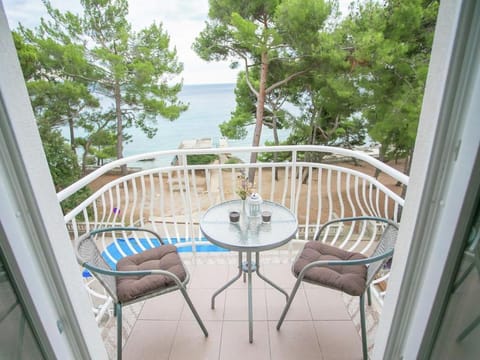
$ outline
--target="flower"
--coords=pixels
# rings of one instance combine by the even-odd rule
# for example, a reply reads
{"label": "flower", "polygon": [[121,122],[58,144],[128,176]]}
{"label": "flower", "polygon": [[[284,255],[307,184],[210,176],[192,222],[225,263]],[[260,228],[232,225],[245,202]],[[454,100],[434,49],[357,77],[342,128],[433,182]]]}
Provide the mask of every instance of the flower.
{"label": "flower", "polygon": [[253,190],[253,184],[248,180],[248,176],[244,175],[238,177],[239,181],[239,184],[236,191],[237,195],[243,200],[245,200],[249,194],[251,194]]}

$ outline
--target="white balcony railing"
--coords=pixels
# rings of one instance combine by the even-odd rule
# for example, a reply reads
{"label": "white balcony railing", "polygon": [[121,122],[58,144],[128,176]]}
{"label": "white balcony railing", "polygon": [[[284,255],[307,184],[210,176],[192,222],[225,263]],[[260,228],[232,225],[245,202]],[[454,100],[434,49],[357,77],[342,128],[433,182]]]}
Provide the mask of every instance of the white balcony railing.
{"label": "white balcony railing", "polygon": [[[240,178],[255,168],[255,188],[262,198],[280,203],[292,210],[297,216],[300,229],[292,244],[312,239],[319,227],[328,220],[341,217],[367,215],[384,217],[398,221],[404,201],[398,194],[400,188],[391,184],[408,185],[408,177],[387,165],[363,153],[340,148],[317,146],[282,146],[277,147],[195,149],[152,152],[118,160],[101,167],[58,194],[59,201],[64,200],[85,186],[98,181],[108,172],[122,165],[131,166],[137,162],[148,159],[153,168],[136,171],[122,177],[118,176],[102,186],[93,194],[65,216],[65,222],[74,239],[84,232],[95,228],[115,225],[148,227],[154,229],[167,241],[176,243],[180,247],[191,247],[194,254],[197,250],[198,245],[204,243],[199,227],[200,216],[209,207],[221,201],[238,198],[236,193]],[[370,240],[358,242],[354,231],[336,228],[330,231],[324,240],[349,250],[365,253],[372,249],[378,233],[377,229],[361,229],[371,233]],[[116,255],[105,254],[114,264],[118,256],[154,245],[146,239],[135,246],[129,243],[127,251],[113,238],[102,238],[101,248],[114,248]],[[280,162],[234,163],[227,160],[231,156],[247,159],[252,151],[262,154],[278,153],[289,160]],[[208,165],[188,165],[187,155],[216,154],[220,160]],[[108,302],[103,294],[98,294],[89,278],[89,291],[104,305],[97,306],[98,318],[102,316]],[[381,302],[384,294],[382,288],[374,287],[373,292]],[[157,166],[155,162],[169,163],[176,156],[179,165]],[[380,170],[385,180],[380,181],[373,177],[376,170]],[[382,283],[388,276],[388,272],[375,282]],[[308,162],[303,159],[319,159],[323,162]],[[119,234],[119,238],[126,238],[129,234]],[[346,165],[354,160],[358,165]]]}

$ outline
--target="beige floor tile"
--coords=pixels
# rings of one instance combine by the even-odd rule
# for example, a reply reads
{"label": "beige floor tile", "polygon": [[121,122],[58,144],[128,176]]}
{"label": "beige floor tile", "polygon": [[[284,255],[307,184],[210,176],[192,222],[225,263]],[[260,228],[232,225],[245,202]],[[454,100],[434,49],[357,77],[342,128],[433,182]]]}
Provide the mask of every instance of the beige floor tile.
{"label": "beige floor tile", "polygon": [[162,295],[146,300],[141,312],[140,311],[139,319],[148,320],[176,320],[178,321],[185,305],[185,301],[182,295],[179,291],[173,292]]}
{"label": "beige floor tile", "polygon": [[227,281],[229,265],[206,264],[204,265],[196,265],[190,272],[191,280],[187,287],[188,289],[203,288],[217,289],[224,285]]}
{"label": "beige floor tile", "polygon": [[315,321],[314,324],[317,334],[324,359],[329,360],[358,360],[362,359],[362,353],[361,340],[352,322],[350,321]]}
{"label": "beige floor tile", "polygon": [[204,360],[219,359],[222,326],[222,322],[212,321],[206,321],[205,325],[209,333],[209,337],[205,337],[196,321],[181,321],[179,324],[176,336],[174,341],[169,360]]}
{"label": "beige floor tile", "polygon": [[248,321],[225,321],[223,324],[222,336],[219,360],[263,360],[270,359],[269,335],[267,323],[266,321],[255,321],[253,324],[253,343],[249,343],[249,336]]}
{"label": "beige floor tile", "polygon": [[[294,286],[296,279],[291,272],[291,264],[268,264],[261,267],[261,271],[263,275],[264,275],[276,284],[282,288],[286,289],[290,289]],[[266,288],[271,288],[268,284]]]}
{"label": "beige floor tile", "polygon": [[342,293],[334,290],[317,286],[317,288],[306,288],[305,291],[312,315],[312,320],[351,320],[342,297]]}
{"label": "beige floor tile", "polygon": [[[215,309],[211,309],[211,298],[214,292],[214,289],[190,289],[188,292],[191,299],[194,305],[202,320],[205,321],[211,320],[216,321],[222,321],[224,317],[225,301],[225,297],[226,295],[224,291],[216,297],[215,302]],[[188,305],[185,304],[181,317],[181,320],[195,320],[194,316]]]}
{"label": "beige floor tile", "polygon": [[[297,320],[312,320],[312,316],[310,310],[305,294],[301,287],[295,296],[284,321]],[[268,320],[274,321],[278,321],[283,310],[286,304],[286,296],[273,288],[272,290],[267,290],[266,294],[267,304],[267,312]],[[291,289],[285,289],[290,296]]]}
{"label": "beige floor tile", "polygon": [[309,360],[319,360],[323,359],[315,329],[312,321],[290,321],[285,323],[279,331],[276,330],[276,322],[269,322],[270,341],[271,351],[271,359],[280,360],[290,360],[294,359]]}
{"label": "beige floor tile", "polygon": [[[153,298],[138,306],[136,311],[125,311],[125,317],[131,317],[132,331],[125,330],[125,359],[170,359],[179,360],[184,359],[231,360],[240,359],[259,360],[322,359],[326,360],[361,359],[361,340],[349,315],[340,292],[304,283],[300,287],[280,331],[276,331],[276,324],[286,303],[284,295],[253,274],[253,345],[248,342],[248,306],[247,285],[240,279],[217,297],[215,310],[211,310],[211,295],[237,273],[236,258],[231,256],[228,262],[209,262],[188,264],[191,280],[187,290],[209,333],[206,339],[180,292],[176,292]],[[291,265],[287,262],[274,258],[262,263],[262,273],[290,294],[295,279],[290,272]],[[141,314],[136,321],[137,312]],[[115,358],[115,350],[111,353]]]}
{"label": "beige floor tile", "polygon": [[[232,288],[238,288],[247,289],[248,283],[248,273],[242,273],[242,276],[229,287]],[[252,271],[252,288],[265,288],[265,282],[256,275],[258,274],[254,271]],[[230,265],[228,268],[229,272],[228,277],[229,280],[234,278],[239,274],[238,265],[238,260],[234,265]]]}
{"label": "beige floor tile", "polygon": [[[235,320],[248,320],[248,294],[247,290],[239,289],[226,289],[225,313],[224,318],[226,321]],[[252,289],[253,319],[256,321],[263,321],[267,320],[266,299],[266,289]]]}
{"label": "beige floor tile", "polygon": [[178,321],[162,321],[138,320],[133,329],[123,351],[123,359],[128,360],[165,360],[169,359],[171,347],[175,339],[178,323]]}

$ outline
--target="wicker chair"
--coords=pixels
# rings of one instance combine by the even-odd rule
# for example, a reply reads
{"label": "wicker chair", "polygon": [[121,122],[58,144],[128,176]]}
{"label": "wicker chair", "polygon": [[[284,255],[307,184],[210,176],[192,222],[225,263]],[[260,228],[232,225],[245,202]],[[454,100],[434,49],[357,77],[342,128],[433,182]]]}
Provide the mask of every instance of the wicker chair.
{"label": "wicker chair", "polygon": [[[186,291],[186,285],[189,280],[189,275],[174,245],[164,244],[159,235],[148,229],[128,227],[115,227],[98,229],[88,232],[77,239],[75,248],[78,262],[92,273],[105,288],[113,300],[114,306],[114,311],[117,321],[117,358],[122,359],[122,307],[131,304],[156,296],[168,293],[176,290],[180,290],[206,337],[208,333]],[[112,232],[112,234],[117,231],[128,232],[144,232],[152,234],[160,241],[161,246],[144,251],[137,254],[124,257],[117,262],[117,269],[113,270],[108,266],[96,245],[95,238],[100,233]]]}
{"label": "wicker chair", "polygon": [[[365,292],[369,293],[368,298],[370,305],[370,296],[369,287],[375,276],[385,263],[392,257],[397,236],[398,224],[387,219],[372,217],[353,217],[333,220],[324,224],[315,236],[313,241],[308,242],[297,257],[292,267],[292,271],[297,280],[277,324],[277,330],[279,330],[291,305],[297,291],[302,281],[342,291],[350,295],[360,297],[360,310],[363,358],[368,360],[364,299]],[[381,237],[376,248],[370,257],[354,252],[346,251],[318,241],[323,231],[332,224],[352,222],[352,226],[358,222],[364,225],[360,234],[364,234],[366,222],[381,222],[385,224]]]}

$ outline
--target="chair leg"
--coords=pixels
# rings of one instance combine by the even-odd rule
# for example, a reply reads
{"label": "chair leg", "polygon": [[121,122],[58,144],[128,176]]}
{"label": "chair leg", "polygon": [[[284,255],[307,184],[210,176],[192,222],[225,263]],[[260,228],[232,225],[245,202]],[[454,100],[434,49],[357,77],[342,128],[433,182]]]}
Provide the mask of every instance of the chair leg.
{"label": "chair leg", "polygon": [[371,298],[371,290],[369,285],[367,288],[367,296],[368,304],[370,307],[372,303]]}
{"label": "chair leg", "polygon": [[180,286],[180,290],[192,312],[203,332],[206,338],[207,336],[208,338],[208,332],[201,319],[192,302],[185,288]]}
{"label": "chair leg", "polygon": [[289,297],[284,309],[276,326],[277,330],[280,330],[280,328],[285,318],[288,311],[301,283],[301,278],[298,278],[292,291]]}
{"label": "chair leg", "polygon": [[364,297],[364,293],[360,296],[360,312],[361,328],[362,346],[363,358],[364,360],[368,360],[368,349],[367,344],[366,323]]}
{"label": "chair leg", "polygon": [[479,324],[480,326],[480,316],[477,316],[462,332],[457,338],[456,341],[459,342],[463,341],[463,339],[469,335]]}
{"label": "chair leg", "polygon": [[117,359],[120,360],[122,359],[122,306],[120,303],[116,303],[115,306],[114,311],[116,316],[117,326]]}

